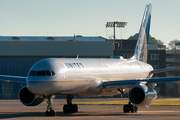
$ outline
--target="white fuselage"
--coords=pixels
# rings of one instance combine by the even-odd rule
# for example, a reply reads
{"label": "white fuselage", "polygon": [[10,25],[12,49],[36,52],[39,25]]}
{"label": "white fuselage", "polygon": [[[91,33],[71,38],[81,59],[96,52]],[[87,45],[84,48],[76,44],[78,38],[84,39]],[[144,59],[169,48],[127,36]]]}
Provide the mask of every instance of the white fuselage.
{"label": "white fuselage", "polygon": [[[149,72],[153,70],[152,66],[146,63],[130,59],[82,59],[62,58],[48,58],[50,59],[45,59],[38,62],[32,67],[28,75],[27,80],[27,84],[28,88],[32,93],[41,95],[64,94],[75,94],[81,96],[106,96],[118,94],[118,90],[110,91],[106,91],[102,90],[101,83],[105,81],[127,80],[136,79],[146,78],[149,74]],[[54,71],[53,76],[51,72],[51,76],[46,74],[40,74],[40,72],[43,73],[43,71]],[[35,75],[30,75],[31,71],[35,71]]]}

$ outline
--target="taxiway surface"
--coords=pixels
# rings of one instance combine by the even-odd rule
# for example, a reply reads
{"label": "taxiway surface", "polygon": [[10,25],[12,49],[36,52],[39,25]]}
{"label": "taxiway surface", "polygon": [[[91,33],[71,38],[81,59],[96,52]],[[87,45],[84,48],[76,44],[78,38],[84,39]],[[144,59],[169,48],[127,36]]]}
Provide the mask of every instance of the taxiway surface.
{"label": "taxiway surface", "polygon": [[[138,113],[123,113],[123,106],[121,105],[78,105],[79,111],[78,113],[66,114],[63,113],[63,105],[59,105],[59,103],[65,103],[65,99],[55,99],[53,103],[54,110],[57,112],[55,117],[45,117],[46,106],[47,108],[46,101],[45,101],[41,104],[37,106],[32,107],[32,106],[28,107],[23,105],[19,100],[0,100],[0,119],[13,120],[22,120],[20,119],[27,120],[46,120],[51,119],[51,120],[55,119],[64,120],[85,120],[83,119],[90,120],[95,119],[102,120],[107,120],[111,119],[115,120],[124,119],[122,120],[136,119],[140,120],[143,119],[150,120],[154,119],[163,120],[176,119],[180,120],[180,106],[150,106],[149,108],[143,107],[139,107],[139,109]],[[109,101],[114,100],[116,101],[120,99],[113,99],[109,98],[107,99],[75,99],[72,101],[78,102],[83,101],[81,102],[92,101]]]}

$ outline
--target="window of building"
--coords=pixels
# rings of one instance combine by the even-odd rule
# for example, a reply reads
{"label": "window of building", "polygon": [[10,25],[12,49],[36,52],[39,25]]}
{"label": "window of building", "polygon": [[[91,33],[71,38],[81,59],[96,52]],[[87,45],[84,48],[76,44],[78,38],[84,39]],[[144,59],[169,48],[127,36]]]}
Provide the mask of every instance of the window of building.
{"label": "window of building", "polygon": [[166,58],[175,58],[175,54],[166,54]]}
{"label": "window of building", "polygon": [[171,63],[167,64],[166,63],[166,67],[175,67],[175,65],[173,64],[169,64]]}
{"label": "window of building", "polygon": [[159,60],[159,54],[149,54],[148,56],[148,60]]}
{"label": "window of building", "polygon": [[159,65],[153,65],[151,66],[155,69],[153,70],[159,69]]}
{"label": "window of building", "polygon": [[131,58],[132,56],[132,54],[123,54],[123,58]]}
{"label": "window of building", "polygon": [[119,43],[117,42],[115,42],[115,49],[119,49]]}

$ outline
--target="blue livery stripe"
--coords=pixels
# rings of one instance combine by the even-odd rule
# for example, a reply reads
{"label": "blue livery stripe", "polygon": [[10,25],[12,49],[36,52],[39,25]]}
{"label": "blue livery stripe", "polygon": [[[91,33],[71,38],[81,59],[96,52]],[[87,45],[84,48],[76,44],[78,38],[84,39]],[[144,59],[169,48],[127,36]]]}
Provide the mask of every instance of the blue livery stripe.
{"label": "blue livery stripe", "polygon": [[145,10],[142,21],[138,37],[136,45],[134,52],[134,54],[132,58],[131,59],[139,60],[140,61],[148,63],[147,62],[147,54],[148,52],[147,47],[149,39],[150,24],[151,20],[151,12],[152,6],[149,2],[149,4],[147,4]]}

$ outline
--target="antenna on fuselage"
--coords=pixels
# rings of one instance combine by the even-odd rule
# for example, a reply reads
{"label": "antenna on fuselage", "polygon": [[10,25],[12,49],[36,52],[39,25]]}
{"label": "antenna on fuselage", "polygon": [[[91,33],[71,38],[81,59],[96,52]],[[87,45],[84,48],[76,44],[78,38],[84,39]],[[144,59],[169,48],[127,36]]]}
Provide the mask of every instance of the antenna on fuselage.
{"label": "antenna on fuselage", "polygon": [[78,59],[79,55],[78,53],[76,59]]}

